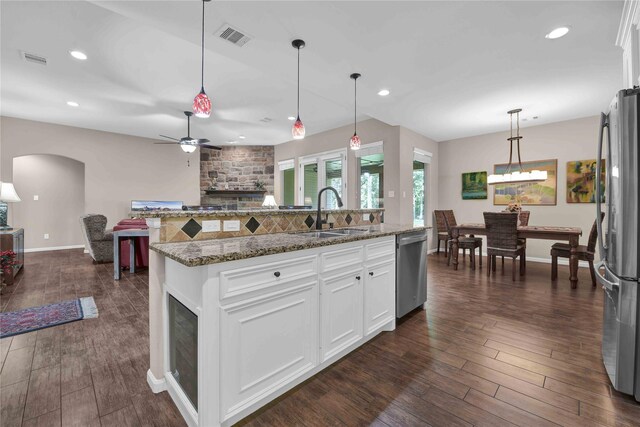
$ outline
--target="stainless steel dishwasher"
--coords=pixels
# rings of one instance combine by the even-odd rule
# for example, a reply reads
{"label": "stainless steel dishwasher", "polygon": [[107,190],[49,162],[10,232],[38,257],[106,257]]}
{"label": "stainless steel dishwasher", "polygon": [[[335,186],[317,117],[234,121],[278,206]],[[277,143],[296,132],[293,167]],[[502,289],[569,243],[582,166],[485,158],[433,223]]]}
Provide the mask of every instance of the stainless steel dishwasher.
{"label": "stainless steel dishwasher", "polygon": [[427,298],[427,230],[409,232],[397,235],[396,240],[396,317],[399,318],[425,303]]}

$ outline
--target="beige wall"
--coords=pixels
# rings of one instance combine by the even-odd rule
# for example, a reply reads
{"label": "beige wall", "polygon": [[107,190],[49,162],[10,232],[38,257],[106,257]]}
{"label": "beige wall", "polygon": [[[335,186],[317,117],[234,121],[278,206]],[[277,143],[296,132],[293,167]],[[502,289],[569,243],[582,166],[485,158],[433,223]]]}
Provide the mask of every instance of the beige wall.
{"label": "beige wall", "polygon": [[[432,140],[405,128],[389,125],[374,119],[358,122],[358,132],[363,145],[380,141],[384,142],[384,193],[385,223],[411,223],[413,219],[413,192],[412,165],[414,147],[433,153],[433,161],[427,169],[427,204],[429,212],[434,209],[438,201],[438,144]],[[300,141],[292,141],[275,146],[275,195],[278,202],[282,200],[282,176],[277,169],[278,161],[293,159],[297,161],[299,157],[348,147],[348,142],[353,132],[353,125],[348,125],[310,136]],[[347,208],[357,208],[356,204],[358,187],[356,174],[357,170],[357,161],[353,151],[347,150],[347,169],[348,181]],[[296,187],[299,187],[298,170],[296,165]],[[431,216],[427,214],[427,224],[431,226]],[[389,197],[389,191],[394,191],[394,198]]]}
{"label": "beige wall", "polygon": [[[85,163],[85,213],[101,213],[107,216],[110,227],[128,215],[131,199],[170,200],[181,200],[188,204],[198,205],[200,200],[199,175],[199,153],[184,154],[178,146],[154,145],[155,140],[119,134],[5,117],[0,117],[0,151],[1,155],[0,180],[13,181],[13,158],[32,154],[50,154],[68,157]],[[26,219],[14,215],[11,219],[13,225],[24,227],[27,234],[33,226]],[[21,189],[16,186],[17,193],[22,195]],[[187,167],[187,158],[192,165]],[[54,223],[47,228],[54,229]]]}
{"label": "beige wall", "polygon": [[[15,158],[13,162],[13,182],[22,200],[20,203],[12,203],[10,207],[13,211],[13,217],[25,225],[25,248],[30,249],[84,245],[84,243],[78,219],[84,212],[85,171],[83,163],[66,157],[51,155],[28,155]],[[49,234],[49,239],[44,238],[44,233]],[[34,200],[34,195],[38,195],[38,201]]]}
{"label": "beige wall", "polygon": [[[309,136],[302,140],[294,140],[275,146],[275,172],[274,183],[275,187],[274,194],[278,203],[282,203],[282,184],[281,180],[282,174],[277,170],[279,161],[291,159],[296,159],[296,188],[299,187],[297,163],[297,158],[323,152],[348,148],[349,139],[353,134],[353,124]],[[385,158],[385,180],[384,185],[385,195],[392,185],[397,185],[391,178],[387,179],[386,164],[387,159],[392,157],[391,147],[397,147],[399,139],[399,128],[391,126],[374,119],[369,119],[358,124],[358,133],[361,138],[363,145],[384,140]],[[353,185],[356,181],[356,158],[352,150],[347,150],[347,189],[346,208],[356,208],[356,189]],[[390,213],[385,207],[385,218],[391,217]],[[302,201],[298,200],[296,195],[296,203],[302,204]]]}
{"label": "beige wall", "polygon": [[[557,188],[557,206],[524,206],[531,212],[530,225],[580,226],[584,232],[580,243],[585,244],[595,217],[595,204],[566,203],[566,161],[596,158],[599,117],[588,117],[545,125],[522,128],[521,133],[524,137],[521,144],[523,161],[531,160],[558,159]],[[458,222],[483,222],[482,211],[503,211],[504,206],[493,206],[493,190],[490,186],[487,200],[461,200],[461,172],[485,171],[492,173],[494,164],[508,162],[509,148],[507,140],[508,131],[448,141],[439,143],[439,190],[438,203],[439,209],[454,209]],[[527,242],[528,249],[527,256],[548,259],[550,247],[554,242],[533,239]]]}

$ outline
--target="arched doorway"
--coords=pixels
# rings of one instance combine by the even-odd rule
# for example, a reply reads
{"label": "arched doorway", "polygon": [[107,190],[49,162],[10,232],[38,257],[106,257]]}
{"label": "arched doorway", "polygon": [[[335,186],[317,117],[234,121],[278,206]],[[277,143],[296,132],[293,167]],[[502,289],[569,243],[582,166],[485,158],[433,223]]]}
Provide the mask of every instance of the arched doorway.
{"label": "arched doorway", "polygon": [[84,214],[85,196],[85,164],[77,160],[62,156],[46,154],[32,154],[13,158],[13,185],[23,201],[10,205],[12,226],[25,228],[25,250],[57,249],[84,246],[84,240],[78,218]]}

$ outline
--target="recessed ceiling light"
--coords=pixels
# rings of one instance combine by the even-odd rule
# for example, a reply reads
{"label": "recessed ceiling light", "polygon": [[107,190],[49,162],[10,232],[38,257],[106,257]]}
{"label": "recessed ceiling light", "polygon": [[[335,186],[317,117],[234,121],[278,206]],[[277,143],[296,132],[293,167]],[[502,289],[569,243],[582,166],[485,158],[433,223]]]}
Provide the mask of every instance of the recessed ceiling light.
{"label": "recessed ceiling light", "polygon": [[546,34],[545,38],[550,39],[556,39],[562,37],[568,33],[570,29],[569,28],[569,27],[564,26],[566,27],[559,27]]}
{"label": "recessed ceiling light", "polygon": [[244,140],[246,137],[244,135],[240,135],[239,137],[238,135],[238,138]]}
{"label": "recessed ceiling light", "polygon": [[234,140],[230,140],[226,142],[229,144],[234,144],[238,142]]}
{"label": "recessed ceiling light", "polygon": [[67,105],[73,107],[79,107],[79,104],[77,102],[73,101],[67,101]]}
{"label": "recessed ceiling light", "polygon": [[386,96],[390,94],[390,91],[386,89],[383,89],[378,92],[379,97],[380,96]]}
{"label": "recessed ceiling light", "polygon": [[84,53],[80,51],[76,50],[69,51],[69,52],[71,56],[79,60],[85,60],[87,59],[87,55]]}
{"label": "recessed ceiling light", "polygon": [[288,120],[292,121],[296,120],[296,117],[292,116],[290,116],[289,115]]}

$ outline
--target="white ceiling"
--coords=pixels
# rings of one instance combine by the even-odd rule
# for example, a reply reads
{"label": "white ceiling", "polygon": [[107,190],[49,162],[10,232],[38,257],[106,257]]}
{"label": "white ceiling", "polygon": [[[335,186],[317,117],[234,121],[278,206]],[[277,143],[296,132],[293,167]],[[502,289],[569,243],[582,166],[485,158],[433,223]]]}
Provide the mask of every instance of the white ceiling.
{"label": "white ceiling", "polygon": [[[614,45],[622,7],[621,1],[524,1],[414,2],[382,1],[327,2],[215,1],[207,4],[207,53],[205,85],[215,107],[211,119],[193,119],[192,135],[221,143],[245,135],[245,144],[276,144],[291,140],[289,115],[296,115],[296,51],[289,42],[302,37],[308,45],[301,53],[301,116],[309,135],[353,122],[353,85],[349,73],[360,72],[363,76],[358,82],[360,120],[371,116],[390,124],[404,126],[438,141],[508,129],[507,109],[523,107],[523,118],[540,117],[522,124],[540,124],[593,115],[604,109],[622,82],[622,50]],[[183,110],[188,110],[200,86],[200,1],[1,1],[1,115],[155,138],[161,133],[179,137],[186,133]],[[212,34],[224,23],[232,24],[255,38],[240,49]],[[543,35],[560,25],[571,25],[570,34],[558,40],[547,40]],[[47,57],[47,67],[22,61],[21,50]],[[82,49],[90,58],[82,63],[68,56],[69,49]],[[376,94],[383,87],[392,91],[385,99]],[[78,101],[79,109],[66,106],[68,100]],[[266,116],[274,120],[268,123],[259,121]]]}

